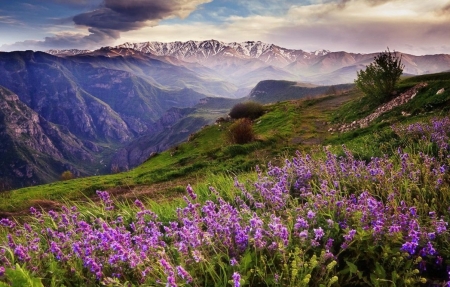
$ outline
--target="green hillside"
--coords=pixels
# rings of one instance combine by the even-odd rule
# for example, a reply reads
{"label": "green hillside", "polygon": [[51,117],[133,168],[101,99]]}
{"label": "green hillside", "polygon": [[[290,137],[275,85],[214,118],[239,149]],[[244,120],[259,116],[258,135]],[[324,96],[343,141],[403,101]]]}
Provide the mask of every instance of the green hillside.
{"label": "green hillside", "polygon": [[[448,115],[450,99],[450,72],[404,79],[398,88],[399,99],[409,94],[414,86],[417,90],[410,101],[383,113],[361,129],[353,124],[392,103],[376,103],[355,90],[308,100],[293,100],[265,106],[265,114],[253,122],[256,140],[240,145],[229,143],[227,133],[233,122],[221,120],[191,135],[188,141],[160,154],[155,154],[139,167],[126,172],[104,176],[81,178],[3,193],[0,207],[2,217],[16,215],[15,219],[0,219],[0,286],[27,286],[363,286],[447,286],[450,281],[448,270],[450,263],[449,221],[450,189],[450,119]],[[345,132],[338,132],[341,126],[355,127]],[[40,211],[29,206],[44,207]],[[415,85],[426,82],[420,89]]]}
{"label": "green hillside", "polygon": [[[427,81],[430,85],[422,91],[410,102],[383,115],[366,128],[348,132],[344,134],[329,132],[329,129],[345,122],[351,122],[368,114],[376,108],[376,103],[366,98],[355,90],[336,95],[325,96],[310,100],[296,100],[267,105],[265,114],[253,124],[258,140],[244,145],[235,145],[228,142],[227,138],[228,122],[207,126],[191,136],[188,141],[160,154],[155,155],[140,166],[129,171],[115,174],[74,179],[2,193],[3,199],[0,204],[0,210],[8,212],[25,209],[42,199],[59,202],[69,199],[80,199],[95,194],[95,190],[112,190],[125,196],[132,196],[135,191],[155,199],[178,196],[177,191],[188,183],[200,183],[210,174],[238,174],[252,171],[256,165],[264,165],[269,162],[278,163],[284,158],[291,156],[298,150],[307,151],[318,149],[320,144],[338,146],[345,144],[353,149],[363,158],[390,153],[397,142],[392,136],[389,126],[395,123],[412,122],[446,114],[449,108],[450,90],[450,73],[442,73],[408,78],[401,82],[399,92],[403,91],[422,81]],[[152,186],[157,184],[160,189],[156,194],[144,190],[153,190]],[[436,95],[437,90],[445,88],[444,94]],[[402,112],[411,115],[402,117]]]}

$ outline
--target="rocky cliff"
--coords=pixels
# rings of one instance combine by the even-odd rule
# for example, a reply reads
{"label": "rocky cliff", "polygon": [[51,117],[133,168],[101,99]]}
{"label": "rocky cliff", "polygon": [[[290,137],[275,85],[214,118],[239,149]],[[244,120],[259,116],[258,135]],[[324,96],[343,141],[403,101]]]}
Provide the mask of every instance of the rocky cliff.
{"label": "rocky cliff", "polygon": [[94,144],[88,147],[67,130],[61,129],[48,121],[19,100],[18,96],[0,85],[0,157],[2,161],[0,168],[0,190],[23,186],[38,184],[57,179],[64,170],[70,170],[77,175],[86,174],[83,170],[72,164],[69,159],[86,162],[88,164],[94,164],[94,157],[91,152],[97,148]]}

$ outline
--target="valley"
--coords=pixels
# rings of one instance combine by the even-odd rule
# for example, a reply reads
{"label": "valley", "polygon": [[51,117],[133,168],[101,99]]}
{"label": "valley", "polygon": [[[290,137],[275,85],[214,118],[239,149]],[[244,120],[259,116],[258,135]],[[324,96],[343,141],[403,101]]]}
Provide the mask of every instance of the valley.
{"label": "valley", "polygon": [[[8,107],[19,111],[14,120],[7,118],[4,150],[14,161],[5,160],[1,166],[2,190],[57,181],[64,171],[70,171],[76,178],[132,169],[142,163],[154,153],[159,153],[180,143],[204,126],[213,124],[217,118],[226,117],[229,110],[236,103],[250,100],[265,104],[275,102],[343,93],[350,90],[357,71],[372,60],[374,54],[355,54],[343,52],[292,50],[260,42],[227,43],[211,40],[168,43],[151,42],[107,47],[96,50],[52,50],[48,53],[28,51],[20,52],[0,53],[0,86],[4,87],[2,94],[14,93],[20,103]],[[450,62],[447,55],[424,56],[420,57],[404,54],[405,73],[414,74],[437,72],[450,69]],[[45,152],[35,143],[42,142],[44,137],[48,148]],[[31,113],[32,117],[20,116],[21,132],[13,125],[19,125],[17,116]],[[23,141],[20,137],[29,137],[30,141]],[[30,119],[38,117],[39,121]]]}

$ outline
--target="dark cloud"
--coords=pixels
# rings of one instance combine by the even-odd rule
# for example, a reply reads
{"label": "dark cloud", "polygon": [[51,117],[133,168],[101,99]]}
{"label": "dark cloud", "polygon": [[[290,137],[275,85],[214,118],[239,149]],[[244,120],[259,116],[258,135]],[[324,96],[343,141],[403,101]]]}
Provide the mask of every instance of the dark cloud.
{"label": "dark cloud", "polygon": [[438,14],[443,15],[450,15],[450,4],[447,4],[447,5],[443,7],[443,8],[438,11]]}
{"label": "dark cloud", "polygon": [[191,12],[195,10],[198,5],[212,1],[210,0],[126,0],[105,0],[99,9],[78,15],[73,18],[75,24],[101,29],[110,29],[120,31],[126,31],[135,30],[147,25],[148,22],[156,24],[158,21],[166,18],[175,17],[183,18],[188,16]]}
{"label": "dark cloud", "polygon": [[[371,6],[376,6],[381,5],[388,2],[394,2],[398,0],[364,0],[361,2],[366,2]],[[345,8],[348,3],[353,1],[355,0],[338,0],[336,6],[341,9]]]}
{"label": "dark cloud", "polygon": [[[44,41],[26,41],[8,45],[3,45],[0,49],[9,50],[33,49],[38,50],[75,48],[92,49],[111,44],[120,37],[120,32],[124,32],[139,29],[145,26],[156,25],[160,20],[173,17],[185,18],[201,4],[210,2],[213,0],[105,0],[96,8],[91,11],[79,14],[72,18],[73,23],[79,26],[87,27],[90,35],[72,34],[64,33],[50,37],[46,37]],[[87,5],[93,2],[86,0],[40,0],[44,1],[69,5]],[[64,24],[68,19],[60,19]]]}
{"label": "dark cloud", "polygon": [[196,9],[198,5],[212,1],[213,0],[119,0],[105,0],[98,9],[77,15],[72,19],[76,25],[89,27],[92,34],[87,37],[94,39],[98,38],[104,41],[110,36],[112,39],[116,39],[120,36],[119,33],[139,29],[145,26],[151,25],[155,25],[161,20],[166,18],[177,17],[182,18],[187,17],[190,13]]}
{"label": "dark cloud", "polygon": [[36,2],[45,4],[46,3],[53,3],[67,6],[78,7],[87,7],[98,6],[101,2],[101,0],[37,0]]}

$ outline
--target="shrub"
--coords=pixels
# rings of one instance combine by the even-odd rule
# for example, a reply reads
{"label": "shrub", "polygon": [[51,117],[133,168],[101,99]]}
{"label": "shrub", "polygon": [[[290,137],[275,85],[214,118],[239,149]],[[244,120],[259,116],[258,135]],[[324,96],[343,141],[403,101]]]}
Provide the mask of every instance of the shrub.
{"label": "shrub", "polygon": [[401,62],[401,57],[397,57],[396,52],[392,53],[388,50],[381,53],[374,57],[374,62],[368,65],[365,70],[362,70],[357,73],[357,78],[355,81],[356,86],[367,95],[382,101],[389,97],[393,94],[396,85],[403,71],[404,66]]}
{"label": "shrub", "polygon": [[228,137],[231,143],[238,144],[244,144],[253,141],[255,138],[251,119],[244,118],[240,119],[239,119],[230,126],[229,130]]}
{"label": "shrub", "polygon": [[230,111],[229,116],[234,119],[247,118],[254,120],[255,119],[263,115],[264,111],[264,107],[260,104],[255,102],[246,102],[244,103],[239,103],[234,106],[233,107]]}
{"label": "shrub", "polygon": [[61,179],[62,181],[69,180],[73,179],[74,177],[73,173],[71,171],[67,170],[68,171],[64,171],[61,175]]}

